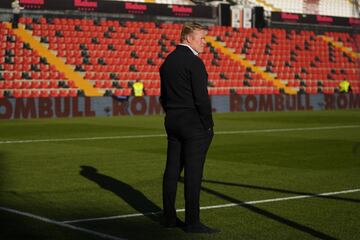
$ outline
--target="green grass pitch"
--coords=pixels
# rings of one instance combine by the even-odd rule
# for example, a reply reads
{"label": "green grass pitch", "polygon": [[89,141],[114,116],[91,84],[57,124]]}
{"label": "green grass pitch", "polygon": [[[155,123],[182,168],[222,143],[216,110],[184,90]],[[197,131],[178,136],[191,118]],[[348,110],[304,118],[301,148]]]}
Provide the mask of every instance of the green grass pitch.
{"label": "green grass pitch", "polygon": [[[241,204],[237,206],[201,210],[201,218],[205,224],[222,230],[216,235],[186,234],[181,229],[167,230],[160,225],[158,215],[153,215],[70,223],[74,226],[121,239],[277,239],[360,239],[360,191],[334,195],[247,204],[240,203],[252,201],[282,198],[321,193],[360,189],[360,110],[355,110],[341,111],[250,113],[237,113],[215,114],[215,135],[206,160],[201,196],[201,206],[215,206],[232,203]],[[166,142],[162,116],[128,117],[22,120],[0,121],[0,206],[39,216],[59,222],[82,219],[106,217],[157,211],[162,208],[161,189],[162,176],[165,163]],[[68,239],[104,239],[99,236],[0,209],[0,240],[23,239],[49,239],[53,240]],[[183,182],[178,183],[177,209],[183,209]],[[41,139],[58,139],[54,141],[32,142],[20,142],[20,140],[36,140]],[[123,138],[117,136],[154,135],[149,137]],[[184,219],[184,212],[179,212],[178,217]],[[94,168],[97,172],[87,171]]]}

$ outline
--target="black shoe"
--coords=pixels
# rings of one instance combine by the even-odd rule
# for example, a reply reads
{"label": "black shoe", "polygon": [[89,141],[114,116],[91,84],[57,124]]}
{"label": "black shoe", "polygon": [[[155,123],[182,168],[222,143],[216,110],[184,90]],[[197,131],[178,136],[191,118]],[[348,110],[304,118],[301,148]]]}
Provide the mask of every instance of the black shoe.
{"label": "black shoe", "polygon": [[185,223],[181,221],[181,220],[177,218],[175,222],[174,221],[170,222],[168,221],[164,223],[164,227],[167,228],[177,228],[175,227],[183,228],[185,227]]}
{"label": "black shoe", "polygon": [[220,232],[220,230],[219,229],[211,228],[201,223],[200,223],[193,225],[189,225],[185,226],[184,231],[188,233],[201,233],[212,234]]}

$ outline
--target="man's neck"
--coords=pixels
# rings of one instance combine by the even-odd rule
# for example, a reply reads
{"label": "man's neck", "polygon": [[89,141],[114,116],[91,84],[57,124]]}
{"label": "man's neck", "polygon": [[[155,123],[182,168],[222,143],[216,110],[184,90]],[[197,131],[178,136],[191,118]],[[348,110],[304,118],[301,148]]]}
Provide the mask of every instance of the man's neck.
{"label": "man's neck", "polygon": [[185,43],[180,43],[179,45],[185,46],[189,48],[193,53],[193,54],[197,56],[199,53],[196,51],[189,45]]}

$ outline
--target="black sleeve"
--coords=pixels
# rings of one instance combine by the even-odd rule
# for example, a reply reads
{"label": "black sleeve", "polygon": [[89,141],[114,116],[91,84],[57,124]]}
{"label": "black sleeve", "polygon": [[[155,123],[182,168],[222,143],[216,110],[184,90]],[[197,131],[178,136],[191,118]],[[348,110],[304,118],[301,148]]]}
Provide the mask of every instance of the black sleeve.
{"label": "black sleeve", "polygon": [[205,129],[213,128],[212,112],[211,105],[209,97],[207,88],[208,80],[208,75],[206,71],[204,63],[198,57],[191,63],[191,82],[194,101],[195,105],[200,117],[202,123]]}
{"label": "black sleeve", "polygon": [[161,66],[159,73],[160,71],[161,87],[160,89],[161,91],[159,99],[161,105],[165,113],[166,113],[167,110],[166,105],[166,98],[165,87],[162,85],[164,85],[163,80],[162,68]]}

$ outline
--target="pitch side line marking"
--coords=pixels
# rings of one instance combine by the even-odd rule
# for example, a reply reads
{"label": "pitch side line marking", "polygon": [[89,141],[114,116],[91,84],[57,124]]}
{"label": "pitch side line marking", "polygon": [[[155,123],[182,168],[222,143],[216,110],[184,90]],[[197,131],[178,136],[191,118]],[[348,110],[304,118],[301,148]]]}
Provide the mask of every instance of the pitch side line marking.
{"label": "pitch side line marking", "polygon": [[[333,192],[321,193],[317,194],[305,195],[301,195],[289,197],[278,198],[259,200],[245,202],[239,203],[234,203],[217,205],[200,207],[201,210],[224,208],[233,207],[243,205],[253,205],[262,203],[266,203],[283,201],[299,199],[312,198],[320,196],[327,196],[343,194],[358,192],[360,192],[360,189],[350,189],[352,190],[348,190]],[[161,212],[149,212],[147,213],[139,213],[122,215],[106,217],[96,218],[81,219],[75,220],[63,221],[63,223],[71,223],[88,222],[93,221],[108,220],[126,218],[136,217],[150,215],[155,215],[163,213]],[[176,212],[183,212],[186,210],[184,209],[177,209]]]}
{"label": "pitch side line marking", "polygon": [[[55,142],[79,141],[103,140],[120,139],[130,139],[147,138],[166,137],[166,134],[151,134],[149,135],[136,135],[120,136],[98,137],[74,138],[52,139],[40,139],[20,140],[16,140],[0,141],[0,144],[8,144],[31,143]],[[323,130],[343,129],[352,128],[359,128],[360,125],[348,125],[344,126],[334,126],[316,127],[302,128],[268,129],[249,130],[229,131],[220,131],[214,133],[217,135],[237,134],[256,133],[266,133],[279,132],[300,131]]]}
{"label": "pitch side line marking", "polygon": [[57,221],[53,220],[43,217],[29,213],[20,211],[13,209],[4,207],[0,207],[0,210],[24,216],[38,220],[51,224],[52,224],[63,227],[68,228],[82,232],[100,237],[104,239],[117,240],[125,240],[127,239],[117,237],[110,235],[91,230],[71,225],[67,223]]}

